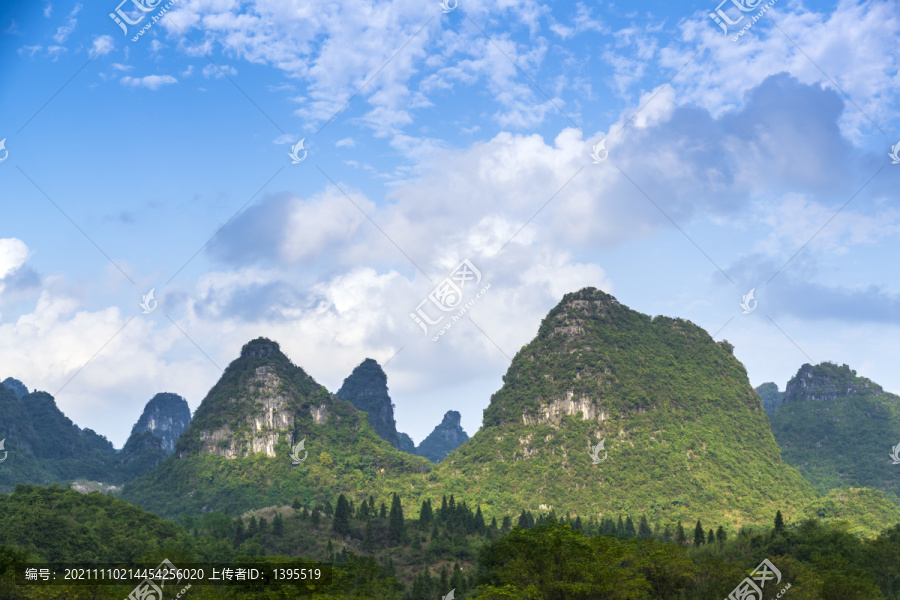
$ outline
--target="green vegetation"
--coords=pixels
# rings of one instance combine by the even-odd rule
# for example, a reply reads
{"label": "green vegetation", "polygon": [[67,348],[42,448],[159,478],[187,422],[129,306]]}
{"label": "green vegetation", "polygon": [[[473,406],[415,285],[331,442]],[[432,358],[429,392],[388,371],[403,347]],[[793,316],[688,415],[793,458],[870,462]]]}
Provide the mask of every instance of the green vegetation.
{"label": "green vegetation", "polygon": [[[340,389],[336,392],[336,396],[352,405],[367,414],[371,425],[375,432],[395,448],[403,451],[407,451],[405,440],[401,440],[401,434],[397,432],[392,403],[388,391],[386,375],[380,365],[374,359],[368,358],[358,365],[344,381]],[[414,449],[411,453],[415,454]]]}
{"label": "green vegetation", "polygon": [[[686,320],[647,316],[628,309],[604,292],[589,288],[567,296],[545,317],[535,339],[518,352],[485,414],[485,426],[433,470],[428,481],[441,492],[481,504],[487,518],[514,514],[524,507],[536,512],[543,505],[559,512],[601,517],[622,511],[646,515],[653,521],[693,523],[692,515],[703,514],[736,530],[744,525],[765,522],[777,508],[791,521],[812,515],[813,506],[819,499],[813,487],[793,468],[783,462],[757,395],[750,385],[744,368],[724,344],[716,343],[706,332]],[[829,512],[850,520],[855,530],[870,536],[900,520],[900,512],[871,497],[880,508],[870,515],[850,504],[847,496],[834,496]],[[603,439],[608,459],[594,465],[588,450]]]}
{"label": "green vegetation", "polygon": [[70,482],[81,479],[104,482],[108,484],[121,484],[153,469],[166,455],[162,439],[147,431],[133,433],[121,451],[117,453],[110,442],[90,429],[81,429],[63,414],[56,405],[54,398],[45,392],[27,393],[27,389],[15,380],[7,379],[8,384],[0,385],[0,439],[5,439],[5,450],[9,453],[0,470],[0,492],[10,492],[18,483],[50,484]]}
{"label": "green vegetation", "polygon": [[783,404],[784,392],[779,391],[777,384],[770,382],[761,384],[756,390],[760,397],[764,410],[769,417]]}
{"label": "green vegetation", "polygon": [[[56,487],[21,486],[0,500],[0,597],[7,599],[122,600],[133,586],[88,586],[16,587],[11,570],[27,560],[158,563],[167,558],[174,563],[255,561],[265,568],[293,558],[333,563],[334,585],[311,595],[310,599],[355,598],[406,600],[441,597],[454,588],[456,598],[570,600],[707,600],[724,598],[766,557],[781,571],[781,582],[767,585],[767,597],[790,584],[790,597],[802,600],[900,600],[900,524],[866,541],[850,533],[845,522],[825,524],[813,519],[792,523],[777,513],[769,519],[770,525],[733,531],[703,515],[695,515],[694,542],[687,542],[680,527],[673,540],[672,529],[639,516],[637,528],[631,515],[595,520],[522,512],[515,528],[510,519],[486,524],[480,512],[453,498],[442,497],[439,508],[429,498],[420,505],[419,519],[395,521],[401,515],[399,499],[389,511],[376,509],[377,499],[339,497],[333,512],[330,506],[304,507],[298,498],[292,506],[272,507],[234,518],[219,512],[183,518],[178,526],[101,493],[84,494]],[[234,587],[194,586],[185,597],[199,600],[295,598],[291,591],[254,591]]]}
{"label": "green vegetation", "polygon": [[881,387],[866,378],[860,377],[846,365],[839,366],[828,362],[813,366],[805,363],[786,387],[783,404],[769,418],[773,435],[781,446],[783,459],[798,469],[822,495],[834,489],[849,487],[866,487],[883,491],[884,495],[900,507],[900,471],[889,457],[892,446],[900,443],[900,397],[883,391]]}
{"label": "green vegetation", "polygon": [[441,461],[451,452],[467,441],[469,437],[461,427],[461,416],[459,412],[451,410],[446,412],[441,422],[420,444],[416,450],[417,454],[426,458],[433,463],[437,463]]}
{"label": "green vegetation", "polygon": [[[341,493],[351,496],[361,490],[384,498],[393,489],[426,488],[427,460],[394,449],[374,432],[365,413],[332,395],[282,354],[275,343],[262,338],[246,344],[241,357],[232,362],[198,408],[190,425],[176,445],[175,453],[164,460],[151,472],[125,486],[122,498],[168,518],[221,510],[233,514],[275,505],[289,504],[297,497],[306,504],[334,504]],[[256,413],[253,395],[260,388],[257,369],[262,369],[270,384],[277,385],[284,400],[284,411],[293,416],[293,429],[280,432],[274,448],[275,457],[250,452],[251,424]],[[234,458],[226,458],[218,444],[204,447],[203,436],[224,428],[229,447],[232,441],[241,454]],[[308,457],[300,465],[292,466],[290,438],[303,441]]]}

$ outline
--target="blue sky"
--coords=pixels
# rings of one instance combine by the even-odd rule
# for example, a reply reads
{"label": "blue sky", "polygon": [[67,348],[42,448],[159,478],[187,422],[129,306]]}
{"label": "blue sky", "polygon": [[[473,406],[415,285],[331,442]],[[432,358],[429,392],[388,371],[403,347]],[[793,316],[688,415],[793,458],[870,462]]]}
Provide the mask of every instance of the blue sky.
{"label": "blue sky", "polygon": [[[898,2],[773,2],[766,13],[758,0],[715,2],[459,2],[445,14],[437,1],[321,2],[177,0],[154,22],[168,2],[129,0],[122,4],[7,2],[0,9],[0,140],[0,307],[0,374],[53,394],[68,417],[122,445],[147,400],[160,391],[180,393],[194,410],[245,342],[261,335],[276,339],[289,357],[332,391],[367,356],[384,363],[400,429],[420,442],[449,409],[461,411],[465,430],[473,434],[514,353],[534,337],[541,320],[565,293],[594,285],[643,313],[684,317],[733,344],[754,385],[774,380],[781,388],[804,362],[843,362],[892,391],[900,392],[898,253],[900,168],[888,155],[899,141]],[[435,331],[451,318],[427,298],[467,259],[481,278],[461,291],[467,314],[434,342]],[[428,318],[446,317],[424,333],[410,316],[422,302]],[[709,15],[719,8],[734,23],[725,34]],[[109,15],[118,10],[134,23],[124,32]],[[156,309],[145,315],[139,303],[152,288]],[[757,305],[746,315],[739,303],[752,288]]]}

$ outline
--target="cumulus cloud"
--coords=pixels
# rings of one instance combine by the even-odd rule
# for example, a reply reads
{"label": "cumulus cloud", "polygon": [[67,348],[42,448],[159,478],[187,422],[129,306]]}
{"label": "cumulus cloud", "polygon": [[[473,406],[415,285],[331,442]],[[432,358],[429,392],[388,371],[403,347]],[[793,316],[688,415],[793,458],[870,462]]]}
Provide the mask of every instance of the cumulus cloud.
{"label": "cumulus cloud", "polygon": [[23,265],[28,258],[29,252],[27,245],[22,240],[15,238],[0,238],[0,280],[13,273]]}
{"label": "cumulus cloud", "polygon": [[165,85],[169,85],[177,83],[177,79],[169,75],[147,75],[149,76],[139,77],[124,76],[120,81],[125,85],[134,88],[144,88],[156,90]]}
{"label": "cumulus cloud", "polygon": [[[59,44],[63,44],[68,38],[74,30],[77,24],[76,16],[80,11],[82,7],[82,4],[76,4],[68,16],[66,22],[63,26],[58,27],[56,34],[53,35],[53,39]],[[48,16],[46,12],[44,16]]]}
{"label": "cumulus cloud", "polygon": [[116,46],[111,35],[102,35],[94,38],[92,45],[91,55],[95,56],[106,55]]}

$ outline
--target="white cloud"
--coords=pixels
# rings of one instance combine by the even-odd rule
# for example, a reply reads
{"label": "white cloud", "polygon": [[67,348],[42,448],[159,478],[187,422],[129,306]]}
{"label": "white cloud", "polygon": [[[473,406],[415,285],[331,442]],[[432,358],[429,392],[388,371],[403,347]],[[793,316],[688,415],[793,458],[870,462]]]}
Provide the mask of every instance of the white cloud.
{"label": "white cloud", "polygon": [[0,238],[0,280],[13,273],[23,265],[29,256],[29,252],[28,248],[24,242],[16,238]]}
{"label": "white cloud", "polygon": [[107,55],[115,46],[112,36],[108,35],[102,35],[94,38],[92,46],[91,56]]}
{"label": "white cloud", "polygon": [[348,147],[352,148],[355,147],[355,143],[352,137],[347,137],[337,141],[335,144],[336,147]]}
{"label": "white cloud", "polygon": [[[59,27],[53,37],[57,44],[63,44],[68,38],[74,30],[77,25],[77,20],[75,17],[80,11],[83,5],[77,3],[67,18],[65,25]],[[45,12],[45,16],[47,16],[46,11]]]}
{"label": "white cloud", "polygon": [[205,78],[209,78],[213,77],[217,79],[230,75],[235,76],[237,73],[236,69],[228,65],[219,65],[219,66],[208,64],[202,70],[202,74]]}
{"label": "white cloud", "polygon": [[21,55],[25,54],[27,51],[29,58],[33,58],[35,54],[43,49],[43,46],[39,45],[33,45],[29,46],[24,46],[19,48],[17,52]]}
{"label": "white cloud", "polygon": [[[894,47],[900,31],[895,2],[841,0],[833,12],[828,14],[809,11],[800,4],[780,3],[767,14],[779,27],[773,27],[765,17],[736,43],[724,35],[704,11],[680,25],[683,42],[671,45],[659,52],[659,64],[673,74],[684,67],[671,84],[677,89],[679,105],[694,104],[707,109],[715,116],[743,104],[746,94],[771,75],[786,71],[805,84],[817,84],[828,89],[835,89],[828,77],[834,80],[849,96],[841,122],[841,130],[854,141],[859,141],[864,133],[873,129],[866,115],[883,127],[895,114],[895,100],[900,90],[900,72],[892,54],[884,49]],[[705,48],[701,60],[689,61],[699,48]]]}
{"label": "white cloud", "polygon": [[153,90],[156,90],[165,85],[177,83],[177,79],[168,75],[158,76],[160,75],[148,75],[148,76],[137,78],[126,76],[120,80],[123,84],[133,88],[137,88],[142,87]]}

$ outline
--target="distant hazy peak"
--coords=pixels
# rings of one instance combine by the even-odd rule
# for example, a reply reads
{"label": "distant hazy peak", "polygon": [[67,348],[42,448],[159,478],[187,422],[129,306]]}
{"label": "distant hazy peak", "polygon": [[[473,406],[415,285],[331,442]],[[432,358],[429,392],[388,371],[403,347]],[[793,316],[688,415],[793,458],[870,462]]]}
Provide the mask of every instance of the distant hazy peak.
{"label": "distant hazy peak", "polygon": [[22,399],[21,398],[29,393],[28,388],[20,381],[12,377],[8,377],[7,379],[3,380],[2,384],[14,392],[18,398]]}

